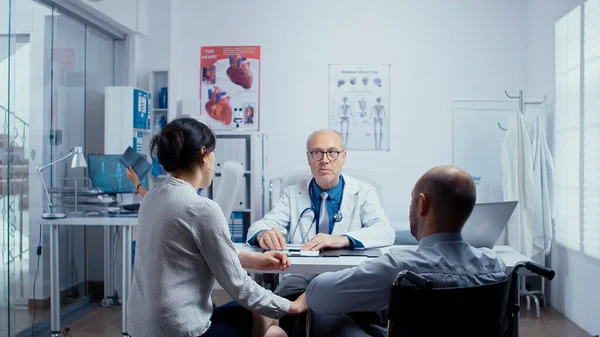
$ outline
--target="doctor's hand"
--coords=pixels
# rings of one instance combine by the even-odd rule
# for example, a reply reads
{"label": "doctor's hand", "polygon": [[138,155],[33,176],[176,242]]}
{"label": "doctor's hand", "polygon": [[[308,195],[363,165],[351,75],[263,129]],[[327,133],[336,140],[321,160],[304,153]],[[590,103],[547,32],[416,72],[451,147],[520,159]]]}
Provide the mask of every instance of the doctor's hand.
{"label": "doctor's hand", "polygon": [[257,235],[256,239],[260,247],[266,250],[276,249],[274,250],[286,249],[285,239],[283,235],[280,231],[276,229],[271,229],[273,230],[268,230],[262,231]]}
{"label": "doctor's hand", "polygon": [[350,246],[350,241],[348,237],[341,235],[332,235],[321,233],[319,233],[308,241],[302,248],[302,250],[318,250],[326,248],[332,248],[334,249],[348,247]]}
{"label": "doctor's hand", "polygon": [[252,265],[253,268],[259,270],[284,270],[290,267],[290,262],[288,257],[285,253],[277,251],[270,251],[260,254],[255,254]]}

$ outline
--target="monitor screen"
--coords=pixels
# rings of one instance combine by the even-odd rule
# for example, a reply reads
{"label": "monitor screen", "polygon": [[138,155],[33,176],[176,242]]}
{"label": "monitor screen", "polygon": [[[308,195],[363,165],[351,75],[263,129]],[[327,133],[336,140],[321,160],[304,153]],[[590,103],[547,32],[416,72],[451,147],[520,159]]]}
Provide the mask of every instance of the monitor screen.
{"label": "monitor screen", "polygon": [[[93,187],[101,189],[104,193],[111,194],[134,193],[135,187],[127,177],[126,167],[120,162],[121,154],[115,155],[94,154],[88,156],[88,163],[89,177]],[[148,190],[148,175],[143,179],[139,182]]]}

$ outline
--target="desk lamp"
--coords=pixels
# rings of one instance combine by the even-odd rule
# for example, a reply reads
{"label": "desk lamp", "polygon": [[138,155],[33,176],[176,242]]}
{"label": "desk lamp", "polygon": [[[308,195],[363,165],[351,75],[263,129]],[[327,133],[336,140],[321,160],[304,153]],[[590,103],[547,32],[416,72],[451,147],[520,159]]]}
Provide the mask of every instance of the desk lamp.
{"label": "desk lamp", "polygon": [[58,163],[73,157],[71,163],[71,168],[86,168],[87,165],[83,151],[81,146],[75,146],[67,155],[55,161],[49,163],[43,166],[39,166],[36,168],[42,185],[47,199],[46,209],[42,216],[43,219],[55,219],[66,218],[66,213],[52,213],[52,200],[49,194],[47,186],[44,178],[42,172],[46,169]]}

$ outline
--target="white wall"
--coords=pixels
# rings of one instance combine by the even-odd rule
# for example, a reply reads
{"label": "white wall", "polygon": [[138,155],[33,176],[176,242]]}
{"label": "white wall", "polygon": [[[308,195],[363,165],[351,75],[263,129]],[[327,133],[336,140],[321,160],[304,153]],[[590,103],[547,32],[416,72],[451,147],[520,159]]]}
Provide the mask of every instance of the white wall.
{"label": "white wall", "polygon": [[99,1],[81,0],[66,0],[87,11],[102,19],[107,19],[112,24],[136,33],[148,34],[148,4],[150,0],[103,0]]}
{"label": "white wall", "polygon": [[[149,8],[147,19],[149,23],[148,30],[148,34],[144,36],[140,36],[140,59],[138,73],[138,86],[143,89],[149,90],[149,76],[151,71],[156,70],[164,70],[169,69],[171,52],[170,45],[171,29],[170,25],[171,21],[171,6],[169,1],[157,0],[147,0]],[[151,93],[155,95],[158,93]]]}
{"label": "white wall", "polygon": [[199,54],[201,45],[261,45],[261,131],[270,134],[267,177],[271,178],[301,167],[306,167],[305,140],[311,131],[327,127],[328,85],[328,63],[391,64],[391,152],[349,152],[346,166],[354,168],[375,168],[386,182],[383,201],[390,218],[406,219],[410,191],[419,176],[434,165],[447,164],[452,162],[450,97],[504,98],[504,90],[517,90],[525,86],[526,2],[516,0],[418,1],[379,0],[367,2],[356,0],[326,2],[314,0],[298,2],[263,1],[259,3],[233,0],[229,3],[227,15],[209,15],[204,2],[189,0],[173,1],[172,18],[177,18],[171,33],[177,40],[172,42],[172,80],[170,92],[182,99],[198,99],[199,85]]}
{"label": "white wall", "polygon": [[[597,305],[600,301],[600,292],[598,288],[598,281],[600,277],[600,261],[587,257],[581,252],[575,252],[567,249],[555,243],[550,256],[550,265],[556,272],[556,277],[550,284],[551,289],[550,293],[552,306],[563,313],[576,324],[592,335],[598,335],[600,331],[600,323],[597,312]],[[555,59],[554,30],[556,21],[578,5],[582,5],[584,0],[529,0],[527,12],[527,44],[528,48],[526,68],[527,72],[527,91],[533,95],[547,94],[549,102],[553,104],[555,88],[555,74],[554,67]]]}

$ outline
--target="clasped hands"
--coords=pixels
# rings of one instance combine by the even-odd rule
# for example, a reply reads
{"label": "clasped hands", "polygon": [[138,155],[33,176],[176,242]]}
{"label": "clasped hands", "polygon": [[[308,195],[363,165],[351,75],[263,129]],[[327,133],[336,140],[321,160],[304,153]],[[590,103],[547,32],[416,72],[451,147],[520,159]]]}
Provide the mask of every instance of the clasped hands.
{"label": "clasped hands", "polygon": [[[278,251],[267,251],[267,252],[260,254],[245,252],[241,252],[238,256],[241,263],[244,268],[250,268],[258,270],[284,270],[290,267],[290,262],[288,257],[285,253]],[[289,314],[300,314],[307,311],[307,306],[305,300],[305,294],[302,294],[299,298],[292,302],[290,304]]]}
{"label": "clasped hands", "polygon": [[[332,235],[321,233],[319,233],[303,245],[301,249],[304,250],[318,250],[326,248],[331,248],[336,249],[350,246],[350,241],[348,237],[341,235]],[[276,229],[261,231],[257,236],[256,239],[260,247],[266,250],[275,250],[286,249],[285,239],[280,231]]]}

